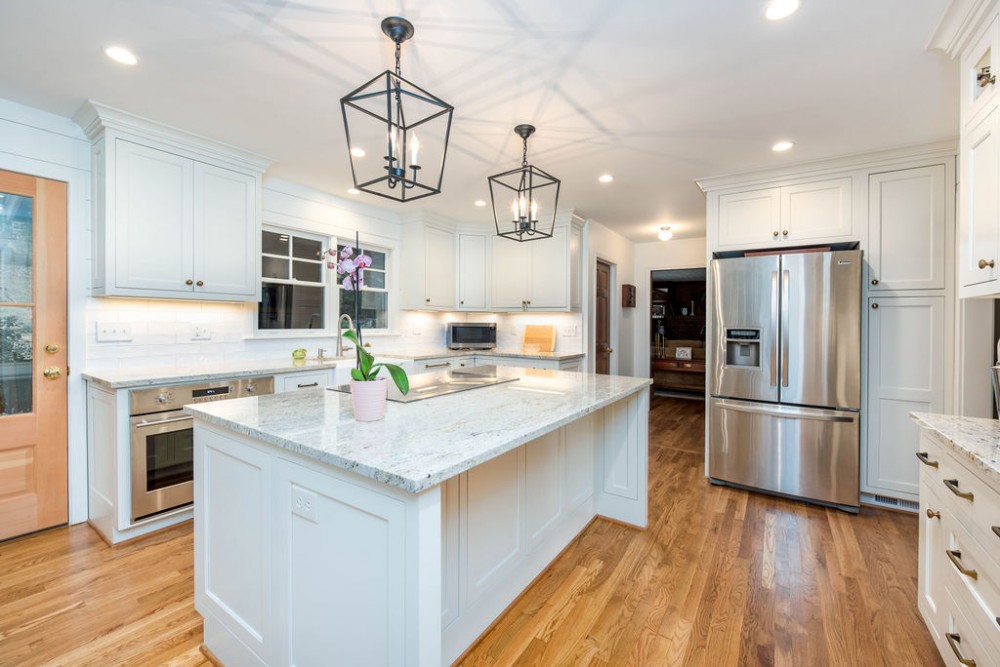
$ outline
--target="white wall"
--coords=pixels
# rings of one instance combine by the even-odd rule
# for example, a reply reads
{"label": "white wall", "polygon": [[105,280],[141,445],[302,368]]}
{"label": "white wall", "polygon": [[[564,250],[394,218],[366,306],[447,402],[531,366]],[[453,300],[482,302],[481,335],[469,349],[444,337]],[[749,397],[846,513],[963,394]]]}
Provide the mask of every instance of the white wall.
{"label": "white wall", "polygon": [[633,279],[636,286],[636,313],[642,315],[637,317],[634,329],[634,360],[633,365],[634,375],[648,377],[650,368],[650,319],[647,314],[651,312],[650,294],[651,282],[651,271],[658,270],[706,267],[706,238],[674,240],[636,244],[634,251],[634,270]]}
{"label": "white wall", "polygon": [[594,295],[596,291],[596,265],[598,258],[612,265],[610,317],[611,321],[610,335],[613,352],[610,359],[610,373],[614,375],[634,375],[633,357],[635,326],[638,308],[621,308],[621,285],[631,283],[633,279],[634,243],[594,220],[587,220],[584,229],[583,247],[587,249],[583,259],[585,277],[582,294],[583,308],[586,321],[586,335],[583,340],[583,350],[587,352],[587,370],[592,372],[594,363],[592,349],[596,334],[596,322],[594,310]]}
{"label": "white wall", "polygon": [[[90,273],[90,145],[81,129],[70,120],[5,100],[0,99],[0,169],[66,182],[68,186],[68,334],[65,343],[70,371],[67,379],[68,405],[69,521],[78,524],[87,519],[87,488],[85,387],[79,373],[85,365],[84,312]],[[44,261],[35,271],[45,271]]]}

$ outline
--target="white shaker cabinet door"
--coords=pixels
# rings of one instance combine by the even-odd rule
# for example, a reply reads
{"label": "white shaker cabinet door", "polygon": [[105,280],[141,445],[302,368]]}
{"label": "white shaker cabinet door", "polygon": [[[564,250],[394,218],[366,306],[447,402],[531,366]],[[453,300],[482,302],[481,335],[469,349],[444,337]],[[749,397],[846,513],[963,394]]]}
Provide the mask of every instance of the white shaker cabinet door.
{"label": "white shaker cabinet door", "polygon": [[482,235],[473,235],[461,234],[459,238],[459,310],[485,310],[487,306],[487,283],[486,279],[487,263],[487,238]]}
{"label": "white shaker cabinet door", "polygon": [[192,248],[193,213],[192,208],[192,184],[193,160],[119,139],[116,145],[117,161],[115,167],[115,231],[114,235],[115,287],[119,289],[151,290],[190,294],[194,280]]}
{"label": "white shaker cabinet door", "polygon": [[851,177],[799,184],[781,188],[781,240],[795,242],[828,240],[840,237],[850,237],[852,233]]}
{"label": "white shaker cabinet door", "polygon": [[427,306],[438,308],[455,308],[455,292],[456,260],[455,237],[452,233],[428,227],[424,230],[425,238],[425,297]]}
{"label": "white shaker cabinet door", "polygon": [[908,417],[911,411],[937,413],[944,412],[945,312],[945,296],[929,297],[873,297],[869,299],[868,405],[866,477],[868,490],[877,493],[881,490],[893,495],[904,494],[911,499],[917,499],[919,482],[919,463],[915,455],[919,439],[919,427]]}
{"label": "white shaker cabinet door", "polygon": [[781,209],[780,187],[752,191],[719,195],[719,227],[718,231],[720,247],[738,247],[776,242],[780,239]]}
{"label": "white shaker cabinet door", "polygon": [[1000,257],[998,251],[1000,244],[1000,196],[997,185],[1000,174],[1000,148],[998,111],[994,110],[973,130],[964,139],[962,152],[964,172],[961,178],[962,197],[960,205],[959,264],[960,282],[963,287],[984,286],[975,290],[963,291],[962,297],[986,295],[996,291],[992,286],[1000,275]]}
{"label": "white shaker cabinet door", "polygon": [[875,174],[869,176],[869,223],[870,241],[867,257],[870,269],[869,282],[871,291],[922,289],[945,289],[946,226],[945,222],[946,180],[944,164]]}
{"label": "white shaker cabinet door", "polygon": [[209,293],[239,296],[259,296],[259,227],[257,223],[256,180],[254,176],[202,163],[194,162],[194,293]]}
{"label": "white shaker cabinet door", "polygon": [[556,227],[551,238],[535,241],[526,242],[530,247],[530,287],[527,299],[529,309],[568,309],[570,305],[570,275],[569,230],[562,227]]}
{"label": "white shaker cabinet door", "polygon": [[529,249],[526,244],[533,242],[522,243],[499,237],[491,244],[492,266],[492,276],[491,305],[494,310],[522,310],[528,298]]}

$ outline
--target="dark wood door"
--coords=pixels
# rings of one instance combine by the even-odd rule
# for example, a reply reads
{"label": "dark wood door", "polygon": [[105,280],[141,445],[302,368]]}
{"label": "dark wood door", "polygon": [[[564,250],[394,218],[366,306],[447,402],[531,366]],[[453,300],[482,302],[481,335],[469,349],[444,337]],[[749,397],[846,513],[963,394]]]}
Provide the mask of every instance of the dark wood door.
{"label": "dark wood door", "polygon": [[596,279],[595,302],[596,331],[594,355],[595,362],[594,371],[599,374],[610,374],[610,355],[613,351],[610,345],[610,304],[611,292],[610,277],[611,269],[610,265],[599,260],[596,265]]}

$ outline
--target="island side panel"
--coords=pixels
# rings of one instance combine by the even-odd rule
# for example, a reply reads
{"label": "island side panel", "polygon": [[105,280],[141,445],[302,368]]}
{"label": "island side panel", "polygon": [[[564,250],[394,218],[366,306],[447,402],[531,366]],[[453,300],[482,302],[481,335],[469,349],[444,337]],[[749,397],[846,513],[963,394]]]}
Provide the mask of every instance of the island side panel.
{"label": "island side panel", "polygon": [[596,510],[599,515],[642,528],[647,527],[648,471],[648,429],[649,391],[640,391],[604,408],[603,412],[603,438],[597,453],[597,487],[595,495]]}
{"label": "island side panel", "polygon": [[[226,664],[308,665],[349,664],[436,666],[441,664],[441,499],[440,486],[415,495],[316,462],[309,459],[196,421],[196,459],[205,467],[195,471],[203,486],[196,485],[196,602],[205,619],[205,644]],[[212,535],[236,529],[256,536],[233,547]],[[237,593],[214,582],[231,577],[245,586]],[[248,608],[245,599],[259,601],[259,607]],[[264,619],[262,627],[255,624],[259,609]],[[227,469],[235,479],[220,479]]]}

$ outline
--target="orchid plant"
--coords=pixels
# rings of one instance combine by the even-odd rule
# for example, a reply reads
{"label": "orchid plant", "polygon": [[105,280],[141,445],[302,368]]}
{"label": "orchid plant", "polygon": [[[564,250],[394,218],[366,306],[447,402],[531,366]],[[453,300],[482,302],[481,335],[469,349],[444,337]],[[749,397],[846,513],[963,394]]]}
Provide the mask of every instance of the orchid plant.
{"label": "orchid plant", "polygon": [[[383,367],[387,370],[396,386],[403,395],[409,392],[409,382],[405,371],[397,365],[386,363],[376,363],[374,357],[363,347],[359,314],[360,288],[364,286],[364,269],[372,264],[372,258],[362,252],[359,247],[356,256],[354,248],[347,246],[338,252],[335,247],[323,253],[328,257],[327,265],[329,269],[336,270],[341,279],[341,284],[345,289],[354,291],[354,331],[348,330],[344,331],[343,336],[354,343],[356,352],[356,367],[351,370],[351,376],[356,381],[375,381]],[[356,234],[355,246],[359,246],[358,239]]]}

